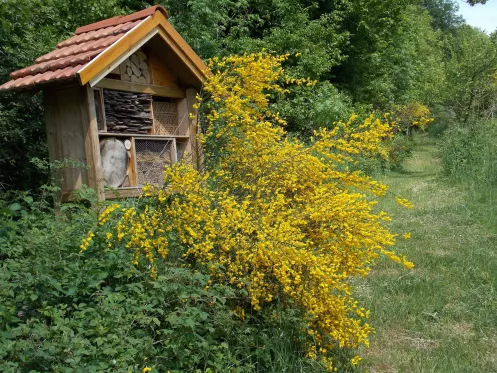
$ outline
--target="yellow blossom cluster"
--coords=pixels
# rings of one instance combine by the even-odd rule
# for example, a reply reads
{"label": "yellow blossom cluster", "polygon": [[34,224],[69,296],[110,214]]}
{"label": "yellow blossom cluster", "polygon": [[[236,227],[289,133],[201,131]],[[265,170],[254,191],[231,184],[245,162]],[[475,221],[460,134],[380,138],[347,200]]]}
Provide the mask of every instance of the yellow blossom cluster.
{"label": "yellow blossom cluster", "polygon": [[117,210],[121,207],[119,204],[116,203],[109,206],[104,210],[101,212],[98,218],[98,224],[101,226],[108,222],[109,221],[111,217],[113,212]]}
{"label": "yellow blossom cluster", "polygon": [[414,206],[409,200],[396,196],[396,201],[399,205],[410,209],[414,207]]}
{"label": "yellow blossom cluster", "polygon": [[133,264],[138,265],[140,257],[143,255],[151,266],[151,277],[156,278],[156,267],[155,263],[157,255],[165,259],[168,253],[168,247],[167,232],[171,230],[171,227],[164,223],[167,221],[167,217],[163,215],[163,210],[152,209],[148,206],[141,212],[137,212],[135,208],[122,209],[123,214],[116,227],[117,242],[126,241],[125,248],[134,250],[134,255]]}
{"label": "yellow blossom cluster", "polygon": [[80,246],[81,252],[83,252],[89,247],[92,242],[95,235],[92,231],[88,232],[87,237],[85,238]]}
{"label": "yellow blossom cluster", "polygon": [[[289,56],[274,56],[260,53],[212,60],[209,65],[213,73],[205,82],[204,89],[211,99],[207,103],[206,132],[200,137],[205,149],[206,172],[201,173],[190,164],[181,163],[165,169],[165,188],[159,190],[149,187],[144,193],[157,202],[140,212],[133,208],[121,210],[122,215],[109,238],[124,242],[128,248],[135,251],[135,264],[141,255],[149,261],[155,276],[155,257],[167,255],[169,241],[172,237],[184,247],[185,260],[210,273],[212,282],[221,282],[246,291],[252,308],[258,310],[273,302],[279,301],[299,307],[304,311],[312,343],[308,347],[308,356],[322,362],[329,370],[333,370],[333,352],[338,348],[354,348],[368,344],[368,337],[373,328],[366,322],[370,312],[361,307],[352,295],[351,278],[367,276],[379,255],[383,255],[412,269],[413,264],[389,249],[395,243],[395,237],[385,224],[391,219],[376,207],[377,199],[387,194],[387,186],[358,171],[350,171],[347,164],[365,153],[386,155],[382,140],[392,137],[392,128],[387,122],[371,117],[361,122],[354,116],[349,121],[336,123],[333,128],[316,131],[312,140],[307,144],[289,138],[284,130],[285,120],[270,110],[270,97],[286,93],[288,84],[314,84],[309,80],[288,78],[281,65]],[[357,364],[361,358],[355,356],[350,363]],[[237,313],[242,319],[245,312],[237,308]],[[102,214],[101,221],[107,221],[107,215]]]}
{"label": "yellow blossom cluster", "polygon": [[393,115],[398,125],[399,129],[405,132],[409,133],[411,128],[418,128],[424,131],[428,125],[434,121],[434,119],[431,112],[427,106],[421,103],[417,102],[413,102],[403,106],[398,106],[394,112]]}

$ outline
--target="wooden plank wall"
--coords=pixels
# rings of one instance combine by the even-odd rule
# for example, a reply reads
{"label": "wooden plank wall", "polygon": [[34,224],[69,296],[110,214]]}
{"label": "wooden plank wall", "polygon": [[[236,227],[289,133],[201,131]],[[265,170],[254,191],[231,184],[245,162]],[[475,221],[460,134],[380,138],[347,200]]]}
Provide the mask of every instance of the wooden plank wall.
{"label": "wooden plank wall", "polygon": [[[85,144],[85,138],[81,124],[81,115],[80,98],[81,88],[77,86],[72,86],[45,93],[46,102],[47,104],[46,108],[47,130],[49,142],[50,161],[74,161],[80,163],[86,163]],[[67,199],[69,193],[87,183],[88,181],[88,174],[86,168],[82,167],[66,167],[59,172],[57,176],[61,178],[61,192],[63,201]]]}
{"label": "wooden plank wall", "polygon": [[152,79],[152,84],[160,86],[166,86],[178,88],[176,77],[169,70],[165,65],[163,60],[156,54],[152,51],[148,51],[148,58],[149,68],[151,73]]}
{"label": "wooden plank wall", "polygon": [[[198,92],[195,88],[188,88],[186,91],[186,98],[179,100],[178,105],[179,133],[188,137],[188,143],[185,149],[185,155],[190,156],[193,164],[200,170],[202,169],[203,161],[202,150],[200,145],[197,141],[198,125],[198,116],[197,110],[193,107],[196,102],[196,96]],[[194,114],[194,119],[190,118],[190,114]]]}
{"label": "wooden plank wall", "polygon": [[103,191],[100,186],[100,154],[93,91],[88,86],[68,86],[44,92],[45,106],[45,113],[50,161],[73,161],[77,163],[76,167],[66,167],[59,171],[55,177],[61,188],[60,200],[64,202],[69,201],[74,190],[79,189],[84,184],[96,189],[99,194],[99,198],[103,199]]}
{"label": "wooden plank wall", "polygon": [[80,88],[82,99],[80,102],[81,118],[81,122],[83,133],[85,137],[84,141],[86,162],[88,169],[88,186],[89,186],[97,191],[98,200],[100,201],[105,199],[104,188],[102,180],[100,153],[100,146],[99,142],[96,107],[95,102],[95,98],[93,90],[88,84]]}

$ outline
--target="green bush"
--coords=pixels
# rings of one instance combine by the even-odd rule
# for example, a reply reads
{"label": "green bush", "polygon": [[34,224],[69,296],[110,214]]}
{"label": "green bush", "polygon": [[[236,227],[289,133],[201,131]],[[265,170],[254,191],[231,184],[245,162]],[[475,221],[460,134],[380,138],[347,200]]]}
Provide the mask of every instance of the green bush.
{"label": "green bush", "polygon": [[414,142],[411,136],[407,136],[401,133],[397,133],[392,139],[384,143],[387,149],[388,155],[387,159],[378,156],[376,157],[358,157],[358,162],[345,165],[352,170],[359,170],[371,176],[383,174],[387,170],[401,170],[403,163],[412,153],[414,146]]}
{"label": "green bush", "polygon": [[441,147],[442,162],[444,174],[450,181],[461,184],[467,187],[468,192],[478,208],[475,212],[486,223],[497,227],[497,120],[478,122],[471,126],[455,126],[446,131]]}
{"label": "green bush", "polygon": [[[65,205],[57,217],[44,201],[35,201],[26,193],[6,196],[0,203],[0,372],[140,372],[147,366],[158,372],[323,372],[322,368],[304,357],[299,342],[306,338],[305,323],[298,311],[288,310],[283,312],[277,305],[264,313],[254,312],[246,315],[233,308],[245,295],[224,285],[208,286],[209,276],[191,270],[181,262],[160,262],[157,280],[152,280],[146,268],[137,268],[132,264],[133,252],[122,247],[110,249],[96,241],[84,253],[80,253],[81,242],[86,233],[96,226],[98,208],[88,208],[78,204]],[[140,207],[141,201],[128,201]]]}
{"label": "green bush", "polygon": [[314,131],[322,127],[331,127],[335,121],[346,120],[353,114],[354,110],[351,100],[348,96],[338,91],[333,85],[328,82],[320,82],[316,86],[311,88],[302,86],[292,88],[292,93],[283,100],[277,102],[277,111],[281,112],[284,117],[288,122],[288,131],[304,137],[308,136],[312,136]]}
{"label": "green bush", "polygon": [[441,137],[447,129],[453,127],[455,124],[455,113],[441,105],[435,105],[432,109],[434,120],[429,126],[428,124],[427,130],[430,135],[434,137]]}
{"label": "green bush", "polygon": [[397,169],[401,168],[403,163],[412,153],[414,146],[414,142],[411,136],[407,136],[402,134],[397,134],[392,140],[389,145],[389,158],[387,162],[388,168],[393,169]]}
{"label": "green bush", "polygon": [[444,137],[442,145],[442,159],[444,172],[451,179],[458,182],[468,183],[474,185],[495,185],[497,182],[497,121],[487,121],[478,123],[468,127],[456,126],[447,131]]}

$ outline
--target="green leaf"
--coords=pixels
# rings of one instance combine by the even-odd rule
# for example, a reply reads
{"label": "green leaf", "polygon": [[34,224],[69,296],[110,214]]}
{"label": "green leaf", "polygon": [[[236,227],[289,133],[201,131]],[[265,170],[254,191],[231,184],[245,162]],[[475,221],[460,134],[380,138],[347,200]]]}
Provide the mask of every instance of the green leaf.
{"label": "green leaf", "polygon": [[157,318],[152,318],[152,321],[158,326],[160,326],[161,323],[160,322]]}
{"label": "green leaf", "polygon": [[33,202],[34,201],[32,197],[31,196],[27,196],[22,199],[29,205],[31,205]]}
{"label": "green leaf", "polygon": [[17,211],[21,210],[22,207],[21,206],[18,202],[16,202],[12,203],[9,207],[9,209],[12,211]]}
{"label": "green leaf", "polygon": [[0,214],[10,215],[12,211],[8,208],[4,208],[0,209]]}

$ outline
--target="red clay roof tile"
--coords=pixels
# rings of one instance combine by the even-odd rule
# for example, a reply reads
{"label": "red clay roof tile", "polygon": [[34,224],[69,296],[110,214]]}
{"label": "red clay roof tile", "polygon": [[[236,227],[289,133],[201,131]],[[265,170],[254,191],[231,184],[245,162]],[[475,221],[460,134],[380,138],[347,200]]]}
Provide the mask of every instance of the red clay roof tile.
{"label": "red clay roof tile", "polygon": [[74,44],[78,44],[92,40],[101,38],[105,36],[121,34],[128,31],[142,21],[140,20],[132,22],[128,22],[115,26],[108,27],[108,28],[91,31],[82,34],[78,34],[68,39],[57,44],[57,48],[62,48]]}
{"label": "red clay roof tile", "polygon": [[41,73],[49,70],[53,71],[83,63],[87,63],[93,58],[103,51],[106,48],[101,48],[99,49],[85,52],[78,54],[60,58],[60,59],[43,62],[39,63],[12,73],[10,75],[12,79],[17,79],[29,75],[33,75],[37,73]]}
{"label": "red clay roof tile", "polygon": [[88,25],[76,29],[75,33],[76,35],[103,28],[141,19],[145,18],[153,14],[158,11],[162,12],[166,18],[168,18],[168,14],[165,8],[159,5],[156,5],[140,11],[126,16],[119,16],[108,19]]}
{"label": "red clay roof tile", "polygon": [[154,6],[127,16],[119,16],[78,28],[73,36],[68,39],[57,44],[56,49],[36,59],[34,65],[12,72],[10,76],[12,80],[0,86],[0,90],[29,88],[37,84],[76,78],[76,73],[108,47],[120,39],[123,35],[136,26],[146,18],[158,11],[168,17],[167,12],[162,6]]}

